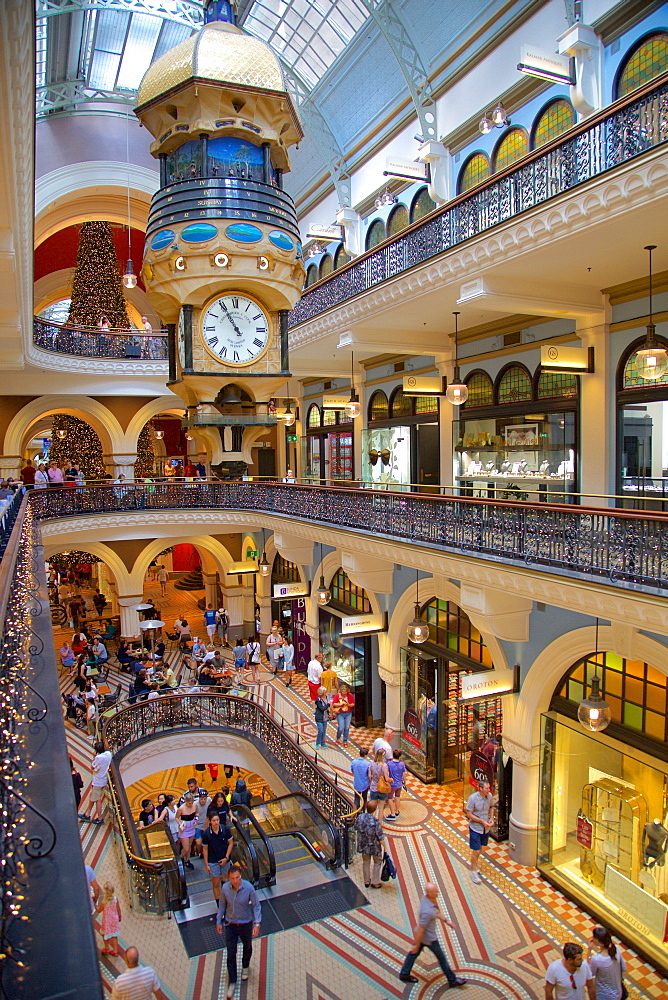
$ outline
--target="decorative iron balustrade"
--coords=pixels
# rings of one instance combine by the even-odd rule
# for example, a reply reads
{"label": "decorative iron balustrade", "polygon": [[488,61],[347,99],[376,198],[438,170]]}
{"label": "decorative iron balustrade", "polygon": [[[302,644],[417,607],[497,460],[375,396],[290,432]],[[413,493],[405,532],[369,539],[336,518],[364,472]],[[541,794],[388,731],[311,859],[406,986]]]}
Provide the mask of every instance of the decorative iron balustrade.
{"label": "decorative iron balustrade", "polygon": [[639,93],[616,103],[585,123],[570,130],[566,136],[528,155],[512,167],[497,174],[406,229],[398,236],[359,256],[339,270],[304,290],[301,299],[289,314],[288,325],[292,329],[325,311],[473,238],[589,181],[668,140],[668,84],[664,75],[661,85],[654,82]]}
{"label": "decorative iron balustrade", "polygon": [[143,332],[111,331],[92,330],[87,328],[58,324],[34,317],[33,326],[33,344],[42,349],[55,353],[81,357],[138,360],[166,361],[168,356],[167,335],[160,332],[149,334]]}
{"label": "decorative iron balustrade", "polygon": [[632,585],[663,593],[668,583],[668,515],[657,513],[648,514],[616,508],[596,508],[471,498],[457,498],[425,494],[379,492],[338,487],[317,487],[268,482],[236,482],[150,483],[31,491],[29,505],[38,520],[101,513],[180,509],[184,508],[249,510],[340,527],[391,540],[405,540],[428,547],[529,567],[536,567],[619,586]]}
{"label": "decorative iron balustrade", "polygon": [[139,702],[121,710],[106,722],[103,732],[104,745],[114,753],[138,741],[163,732],[173,732],[179,729],[199,729],[203,727],[226,727],[244,734],[256,736],[285,768],[303,791],[313,799],[343,834],[345,826],[345,817],[351,813],[353,805],[336,781],[329,778],[309,755],[302,750],[297,739],[275,720],[268,711],[256,702],[230,695],[208,693],[167,695],[148,701]]}

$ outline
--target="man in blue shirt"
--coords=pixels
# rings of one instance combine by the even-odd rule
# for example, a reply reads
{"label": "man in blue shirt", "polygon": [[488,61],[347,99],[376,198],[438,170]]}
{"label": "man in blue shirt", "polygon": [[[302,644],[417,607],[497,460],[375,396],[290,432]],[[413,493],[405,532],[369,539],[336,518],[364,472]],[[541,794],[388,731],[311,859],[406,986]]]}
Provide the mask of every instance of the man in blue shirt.
{"label": "man in blue shirt", "polygon": [[351,762],[351,771],[353,775],[353,785],[355,793],[355,805],[357,809],[361,802],[366,808],[369,785],[369,762],[367,758],[368,749],[363,747],[359,751],[359,757]]}
{"label": "man in blue shirt", "polygon": [[226,928],[227,967],[229,983],[226,997],[230,1000],[234,997],[237,978],[237,947],[240,939],[243,946],[241,980],[247,980],[249,975],[249,966],[252,955],[252,939],[259,935],[261,918],[261,906],[254,888],[250,883],[242,878],[241,870],[238,865],[232,865],[229,870],[229,878],[221,887],[220,901],[216,922],[217,933],[222,935],[223,920]]}
{"label": "man in blue shirt", "polygon": [[213,609],[212,603],[211,605],[210,603],[204,613],[204,620],[206,629],[210,644],[213,645],[217,625],[219,616],[217,611]]}

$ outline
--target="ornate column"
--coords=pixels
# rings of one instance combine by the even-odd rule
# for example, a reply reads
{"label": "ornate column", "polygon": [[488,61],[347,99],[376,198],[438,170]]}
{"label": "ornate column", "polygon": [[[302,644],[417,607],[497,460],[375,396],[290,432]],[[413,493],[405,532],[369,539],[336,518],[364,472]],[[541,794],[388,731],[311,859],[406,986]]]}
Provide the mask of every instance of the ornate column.
{"label": "ornate column", "polygon": [[[615,493],[614,473],[616,440],[616,422],[612,400],[614,392],[614,374],[610,364],[609,325],[610,304],[606,308],[606,322],[602,325],[590,325],[583,320],[577,323],[576,330],[584,350],[594,345],[595,355],[595,372],[591,374],[583,373],[580,377],[580,422],[586,433],[581,435],[579,463],[581,493],[596,496],[595,505],[600,506],[607,502],[599,497]],[[585,496],[583,503],[589,502]]]}
{"label": "ornate column", "polygon": [[205,588],[205,601],[207,608],[210,603],[217,611],[218,605],[218,589],[217,585],[218,581],[218,577],[217,573],[207,573],[203,572],[202,574]]}
{"label": "ornate column", "polygon": [[535,865],[537,850],[538,804],[540,799],[539,778],[539,746],[526,747],[514,742],[504,735],[503,742],[504,748],[513,759],[513,778],[509,841],[509,852],[511,859],[522,865]]}
{"label": "ornate column", "polygon": [[137,453],[124,454],[103,455],[103,461],[106,469],[113,479],[117,479],[122,474],[129,480],[134,479],[135,472],[134,469],[137,458]]}
{"label": "ornate column", "polygon": [[132,595],[118,595],[117,599],[119,608],[121,631],[122,637],[136,636],[140,633],[139,624],[139,614],[135,611],[131,610],[132,606],[136,605],[143,602],[143,593]]}
{"label": "ornate column", "polygon": [[0,476],[5,479],[10,478],[19,478],[19,474],[24,462],[21,456],[0,455]]}

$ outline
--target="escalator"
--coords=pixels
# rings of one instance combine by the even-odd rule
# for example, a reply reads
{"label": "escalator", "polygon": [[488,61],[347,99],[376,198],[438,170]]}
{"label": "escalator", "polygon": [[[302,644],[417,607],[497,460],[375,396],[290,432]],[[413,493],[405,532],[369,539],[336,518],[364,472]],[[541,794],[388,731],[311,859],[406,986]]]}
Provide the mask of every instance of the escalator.
{"label": "escalator", "polygon": [[253,829],[260,830],[269,849],[276,858],[279,870],[296,867],[303,859],[313,859],[328,869],[338,868],[342,862],[342,844],[339,832],[332,822],[309,796],[303,793],[295,793],[258,803],[249,810],[241,806],[232,806],[234,817],[244,817],[247,821],[249,815],[254,820]]}

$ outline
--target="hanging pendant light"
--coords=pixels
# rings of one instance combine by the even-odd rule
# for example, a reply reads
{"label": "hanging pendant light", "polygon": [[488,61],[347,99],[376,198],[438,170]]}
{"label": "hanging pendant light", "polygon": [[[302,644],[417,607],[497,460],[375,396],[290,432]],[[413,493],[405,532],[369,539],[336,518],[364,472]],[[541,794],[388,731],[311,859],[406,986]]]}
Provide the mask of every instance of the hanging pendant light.
{"label": "hanging pendant light", "polygon": [[155,439],[160,440],[164,439],[164,430],[159,427],[153,427],[153,434]]}
{"label": "hanging pendant light", "polygon": [[56,431],[56,435],[60,440],[64,440],[67,436],[67,429],[63,428],[61,428]]}
{"label": "hanging pendant light", "polygon": [[642,348],[636,353],[636,369],[639,376],[646,380],[659,380],[668,369],[668,352],[656,341],[655,325],[653,321],[652,256],[652,251],[656,249],[656,245],[649,245],[644,248],[649,254],[649,322],[646,329],[647,336]]}
{"label": "hanging pendant light", "polygon": [[[578,708],[578,719],[580,723],[587,731],[600,732],[606,729],[610,722],[612,717],[610,706],[604,700],[600,691],[600,680],[596,672],[591,680],[591,691],[589,697],[581,701]],[[595,662],[595,671],[597,670],[599,620],[597,616],[596,621]]]}
{"label": "hanging pendant light", "polygon": [[136,287],[137,283],[137,276],[134,274],[133,263],[131,256],[131,226],[130,203],[130,171],[129,148],[129,109],[126,114],[126,152],[127,174],[127,222],[128,244],[128,257],[125,272],[122,279],[124,286],[129,289]]}
{"label": "hanging pendant light", "polygon": [[290,405],[290,399],[286,400],[287,405],[282,417],[285,426],[289,427],[295,424],[295,415],[292,411]]}
{"label": "hanging pendant light", "polygon": [[[325,583],[324,577],[324,573],[321,572],[320,581],[315,594],[316,598],[317,604],[322,607],[326,606],[329,602],[331,598],[331,593]],[[322,566],[322,543],[320,543],[320,562]]]}
{"label": "hanging pendant light", "polygon": [[419,601],[418,583],[419,579],[418,571],[416,569],[416,591],[415,614],[414,618],[407,627],[407,636],[410,642],[417,644],[421,644],[428,640],[430,634],[429,625],[421,617],[421,609]]}
{"label": "hanging pendant light", "polygon": [[360,415],[361,411],[361,404],[358,396],[354,388],[354,352],[351,352],[351,385],[350,398],[345,405],[345,410],[346,414],[350,419],[354,419]]}
{"label": "hanging pendant light", "polygon": [[262,556],[258,565],[259,575],[265,578],[269,576],[271,571],[271,567],[266,556],[266,551],[265,528],[262,529],[263,537],[263,547]]}
{"label": "hanging pendant light", "polygon": [[459,369],[457,361],[458,337],[458,320],[459,312],[454,312],[455,320],[455,361],[452,382],[447,386],[446,393],[446,398],[452,405],[459,406],[466,402],[468,395],[468,387],[461,381]]}

